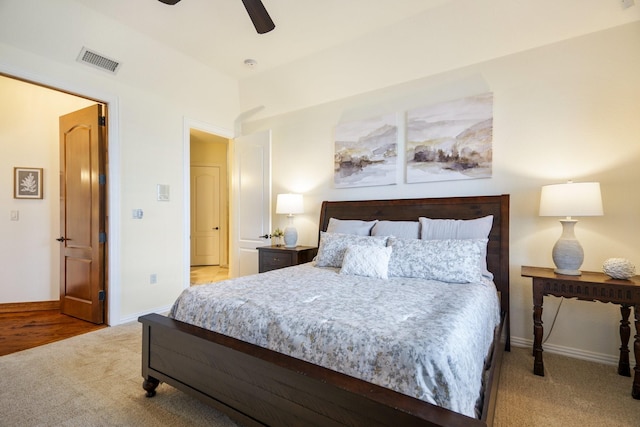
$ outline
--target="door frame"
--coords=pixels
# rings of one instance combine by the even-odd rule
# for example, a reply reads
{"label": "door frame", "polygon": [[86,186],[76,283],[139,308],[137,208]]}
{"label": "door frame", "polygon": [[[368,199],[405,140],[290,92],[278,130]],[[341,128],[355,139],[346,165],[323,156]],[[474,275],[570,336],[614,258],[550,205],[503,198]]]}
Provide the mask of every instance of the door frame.
{"label": "door frame", "polygon": [[[190,156],[190,130],[194,129],[232,140],[234,136],[233,130],[223,128],[201,121],[185,117],[183,123],[183,169],[184,173],[183,180],[183,210],[184,214],[183,229],[183,234],[184,238],[183,245],[183,263],[184,267],[183,276],[183,288],[187,289],[190,285],[190,268],[191,264],[190,253],[190,236],[191,232],[190,225],[191,212],[190,171],[191,167]],[[231,146],[227,146],[227,168],[230,172],[231,165],[230,158]],[[227,248],[229,265],[232,261],[232,254],[230,248]],[[229,194],[229,200],[231,204],[231,194]],[[226,215],[230,215],[229,211]]]}
{"label": "door frame", "polygon": [[108,221],[108,240],[109,238],[107,261],[105,267],[108,271],[108,289],[106,300],[105,324],[113,326],[126,322],[121,317],[121,269],[120,248],[121,220],[120,216],[121,202],[119,192],[111,190],[120,188],[121,176],[119,128],[119,98],[115,94],[103,91],[94,87],[82,86],[72,80],[64,81],[6,65],[0,62],[0,73],[9,77],[57,91],[99,102],[105,105],[109,115],[109,122],[107,127],[108,155],[107,175],[109,180],[107,189],[108,209],[107,213]]}

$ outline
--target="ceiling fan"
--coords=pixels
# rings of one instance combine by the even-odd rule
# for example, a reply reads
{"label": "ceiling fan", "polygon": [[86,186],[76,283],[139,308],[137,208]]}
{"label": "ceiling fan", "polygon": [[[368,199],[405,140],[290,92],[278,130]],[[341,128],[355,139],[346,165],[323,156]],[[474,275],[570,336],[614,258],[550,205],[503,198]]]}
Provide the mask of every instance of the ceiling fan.
{"label": "ceiling fan", "polygon": [[[249,16],[253,23],[256,30],[259,34],[264,34],[274,29],[275,25],[269,15],[261,0],[242,0],[242,1]],[[170,5],[174,5],[181,0],[158,0],[161,2]]]}

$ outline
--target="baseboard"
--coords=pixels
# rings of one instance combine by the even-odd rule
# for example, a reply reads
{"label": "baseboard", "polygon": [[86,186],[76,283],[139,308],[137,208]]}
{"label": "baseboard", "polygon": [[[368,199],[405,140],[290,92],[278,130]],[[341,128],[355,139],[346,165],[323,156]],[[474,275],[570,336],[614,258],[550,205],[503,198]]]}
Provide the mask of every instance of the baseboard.
{"label": "baseboard", "polygon": [[158,307],[154,309],[150,309],[150,310],[132,314],[125,316],[121,317],[117,323],[110,324],[110,326],[114,326],[128,323],[133,322],[137,322],[137,319],[141,316],[153,313],[158,313],[163,315],[167,315],[171,308],[173,304],[166,306],[162,307]]}
{"label": "baseboard", "polygon": [[[617,366],[619,361],[619,356],[617,355],[604,354],[577,349],[553,344],[544,344],[543,348],[544,352],[556,354],[578,359],[609,365]],[[517,337],[511,337],[511,342],[514,346],[532,349],[534,340]],[[630,363],[631,367],[635,366],[635,359],[633,353],[633,339],[630,343]]]}
{"label": "baseboard", "polygon": [[42,301],[34,302],[12,303],[4,303],[0,304],[0,313],[11,313],[22,312],[37,311],[60,310],[60,300],[55,301]]}

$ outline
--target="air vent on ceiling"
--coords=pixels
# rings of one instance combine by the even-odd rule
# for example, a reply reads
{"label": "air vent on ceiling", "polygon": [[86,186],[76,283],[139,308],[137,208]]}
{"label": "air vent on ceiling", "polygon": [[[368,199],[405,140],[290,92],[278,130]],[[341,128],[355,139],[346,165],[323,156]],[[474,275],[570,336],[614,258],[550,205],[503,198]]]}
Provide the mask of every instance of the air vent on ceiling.
{"label": "air vent on ceiling", "polygon": [[116,74],[120,66],[120,62],[116,61],[96,52],[83,47],[77,59],[78,62],[84,63],[103,70],[111,73]]}

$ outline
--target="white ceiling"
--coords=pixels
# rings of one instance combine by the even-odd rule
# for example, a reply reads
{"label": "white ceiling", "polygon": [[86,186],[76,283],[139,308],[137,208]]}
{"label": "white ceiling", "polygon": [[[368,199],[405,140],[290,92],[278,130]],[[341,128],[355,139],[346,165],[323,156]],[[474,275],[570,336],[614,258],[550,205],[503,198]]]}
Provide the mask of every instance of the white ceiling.
{"label": "white ceiling", "polygon": [[[275,30],[262,35],[257,34],[245,10],[241,0],[182,0],[172,7],[155,0],[74,0],[85,6],[114,19],[162,43],[170,46],[210,66],[238,79],[285,64],[392,25],[427,10],[457,0],[262,0],[276,26]],[[244,60],[249,58],[257,61],[258,65],[252,70],[244,65]]]}

